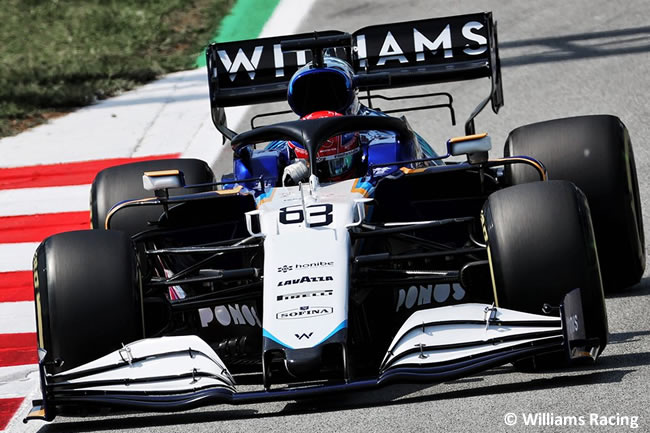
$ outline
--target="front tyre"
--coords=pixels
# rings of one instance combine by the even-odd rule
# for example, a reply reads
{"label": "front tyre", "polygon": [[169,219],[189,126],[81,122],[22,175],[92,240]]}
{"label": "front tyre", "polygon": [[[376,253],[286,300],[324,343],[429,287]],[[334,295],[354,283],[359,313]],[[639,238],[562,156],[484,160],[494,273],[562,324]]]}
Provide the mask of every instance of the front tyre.
{"label": "front tyre", "polygon": [[490,195],[483,209],[484,224],[497,306],[541,315],[544,304],[559,306],[567,293],[576,288],[581,288],[583,301],[585,326],[588,339],[597,338],[600,343],[598,353],[602,352],[607,343],[608,331],[606,310],[595,242],[589,209],[585,196],[573,183],[565,181],[550,181],[525,184],[504,189]]}
{"label": "front tyre", "polygon": [[51,373],[56,373],[68,370],[98,358],[143,337],[142,311],[140,293],[139,274],[132,242],[126,233],[118,231],[85,230],[63,233],[46,238],[37,249],[34,259],[34,282],[38,345],[47,351],[45,362],[53,365]]}

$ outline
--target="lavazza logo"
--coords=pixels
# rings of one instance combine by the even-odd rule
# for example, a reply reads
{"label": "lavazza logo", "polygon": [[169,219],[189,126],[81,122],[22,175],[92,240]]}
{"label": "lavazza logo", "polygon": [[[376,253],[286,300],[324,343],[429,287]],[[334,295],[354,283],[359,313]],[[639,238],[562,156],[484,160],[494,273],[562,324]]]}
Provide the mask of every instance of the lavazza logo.
{"label": "lavazza logo", "polygon": [[[435,23],[438,30],[428,32],[423,28],[412,27],[408,41],[404,40],[405,35],[400,35],[401,41],[396,38],[391,31],[386,31],[378,53],[376,65],[380,67],[389,62],[409,63],[402,46],[413,46],[416,55],[415,62],[423,62],[426,54],[437,55],[440,51],[446,60],[454,57],[453,49],[451,24],[447,24],[440,30],[439,24]],[[236,54],[229,53],[224,50],[217,50],[217,54],[231,81],[235,80],[239,71],[243,69],[251,80],[255,80],[255,75],[262,58],[266,58],[265,47],[261,45],[254,47],[249,57],[240,47]],[[477,56],[483,54],[487,49],[487,38],[476,32],[484,28],[484,24],[477,21],[468,21],[462,25],[461,32],[464,44],[463,53],[470,56]],[[297,65],[302,66],[306,64],[306,50],[300,50],[286,53],[282,51],[280,43],[272,45],[273,64],[275,68],[275,78],[285,77],[285,55],[295,55]],[[365,34],[357,34],[356,39],[356,49],[360,62],[360,68],[368,67],[368,59],[374,57],[368,55],[368,46]],[[265,64],[266,60],[261,62]]]}
{"label": "lavazza logo", "polygon": [[333,281],[333,276],[322,276],[314,277],[304,276],[302,277],[289,280],[279,281],[277,286],[287,286],[291,285],[308,283]]}
{"label": "lavazza logo", "polygon": [[278,273],[286,273],[293,270],[304,270],[320,268],[325,267],[332,267],[335,263],[332,261],[318,261],[318,262],[290,265],[283,265],[277,268]]}
{"label": "lavazza logo", "polygon": [[276,314],[276,319],[280,320],[291,319],[296,319],[314,317],[327,315],[332,314],[334,309],[331,307],[323,307],[319,306],[315,307],[305,306],[300,306],[302,307],[281,312]]}

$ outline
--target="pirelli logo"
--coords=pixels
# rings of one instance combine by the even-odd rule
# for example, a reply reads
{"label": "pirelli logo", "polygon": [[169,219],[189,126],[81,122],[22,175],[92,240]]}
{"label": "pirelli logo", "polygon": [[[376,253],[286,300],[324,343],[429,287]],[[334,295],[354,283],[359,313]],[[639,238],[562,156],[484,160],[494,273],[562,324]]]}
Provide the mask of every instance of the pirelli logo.
{"label": "pirelli logo", "polygon": [[294,299],[314,298],[319,297],[325,297],[333,295],[333,290],[319,290],[317,291],[311,291],[294,293],[281,295],[277,295],[277,301],[282,301]]}

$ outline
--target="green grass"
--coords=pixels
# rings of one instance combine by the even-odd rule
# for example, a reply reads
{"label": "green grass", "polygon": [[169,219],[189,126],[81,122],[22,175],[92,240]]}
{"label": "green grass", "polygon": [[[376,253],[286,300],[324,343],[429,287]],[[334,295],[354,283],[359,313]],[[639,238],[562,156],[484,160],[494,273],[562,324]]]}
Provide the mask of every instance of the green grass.
{"label": "green grass", "polygon": [[192,68],[198,54],[210,39],[222,18],[232,6],[233,0],[2,0],[0,17],[0,136],[12,135],[62,112],[67,112],[154,79],[164,73]]}

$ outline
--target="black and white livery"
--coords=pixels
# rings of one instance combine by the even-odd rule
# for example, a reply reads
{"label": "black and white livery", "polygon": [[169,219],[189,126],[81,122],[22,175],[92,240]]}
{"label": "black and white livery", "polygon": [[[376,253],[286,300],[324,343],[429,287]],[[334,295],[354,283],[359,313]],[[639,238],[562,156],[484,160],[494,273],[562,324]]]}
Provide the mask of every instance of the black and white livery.
{"label": "black and white livery", "polygon": [[[400,382],[437,383],[507,363],[526,368],[594,362],[607,345],[608,331],[604,293],[638,283],[646,264],[640,201],[630,138],[621,120],[609,115],[572,117],[523,126],[510,133],[501,158],[490,157],[490,136],[476,131],[475,118],[489,103],[495,112],[503,105],[496,27],[490,12],[367,27],[351,34],[334,31],[211,45],[207,50],[212,119],[234,151],[233,172],[217,178],[205,162],[191,159],[148,161],[108,168],[98,174],[91,189],[92,229],[58,234],[44,240],[34,255],[34,281],[42,396],[27,419],[51,419],[70,408],[94,406],[169,411],[211,404],[256,402],[372,388]],[[455,122],[451,95],[439,93],[421,95],[443,101],[393,110],[380,89],[489,77],[490,91],[465,124],[466,136],[449,139],[446,155],[436,155],[405,119],[390,114],[419,109],[447,109]],[[224,107],[284,100],[302,120],[268,124],[238,134],[228,128]],[[320,169],[325,163],[342,168],[335,177]],[[258,390],[240,389],[242,385],[258,384]]]}

